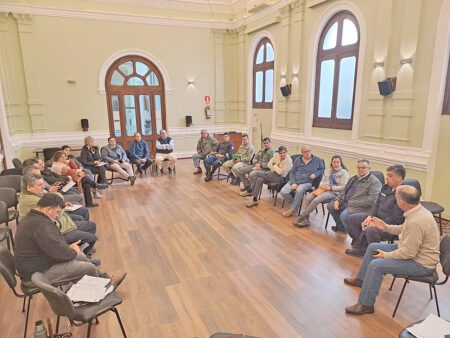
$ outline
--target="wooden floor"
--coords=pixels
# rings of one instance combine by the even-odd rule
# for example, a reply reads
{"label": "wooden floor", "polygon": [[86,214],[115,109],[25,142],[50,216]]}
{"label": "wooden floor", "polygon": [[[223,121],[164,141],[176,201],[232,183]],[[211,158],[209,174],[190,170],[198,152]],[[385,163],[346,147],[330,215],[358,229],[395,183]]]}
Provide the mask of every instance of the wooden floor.
{"label": "wooden floor", "polygon": [[[119,309],[129,337],[156,337],[207,338],[210,334],[221,331],[240,332],[261,337],[396,337],[403,326],[423,318],[435,310],[434,301],[430,301],[427,286],[412,283],[408,286],[396,317],[390,318],[402,285],[399,281],[389,292],[390,275],[386,277],[377,300],[375,314],[358,317],[347,316],[343,308],[356,302],[359,290],[343,285],[343,278],[356,275],[361,259],[345,255],[344,250],[349,244],[347,237],[324,229],[325,217],[320,213],[312,217],[313,226],[308,229],[295,229],[292,225],[293,218],[286,219],[281,216],[281,202],[274,208],[268,192],[264,190],[260,205],[248,210],[243,203],[249,199],[237,196],[237,188],[217,179],[206,184],[199,175],[192,175],[192,162],[186,159],[177,161],[177,175],[162,175],[138,179],[135,186],[131,187],[125,183],[116,183],[105,192],[99,208],[91,209],[91,218],[97,222],[98,238],[96,256],[104,261],[100,268],[112,275],[127,271],[129,275],[117,293],[124,299]],[[5,282],[0,282],[0,337],[21,337],[24,321],[20,300],[15,298]],[[99,325],[93,328],[93,337],[120,337],[120,330],[113,313],[102,315]],[[32,302],[30,326],[27,336],[32,337],[34,321],[41,318],[54,317],[42,295],[38,295]],[[438,288],[442,317],[450,319],[449,293],[450,284]],[[76,337],[83,337],[86,331],[86,327],[73,329]]]}

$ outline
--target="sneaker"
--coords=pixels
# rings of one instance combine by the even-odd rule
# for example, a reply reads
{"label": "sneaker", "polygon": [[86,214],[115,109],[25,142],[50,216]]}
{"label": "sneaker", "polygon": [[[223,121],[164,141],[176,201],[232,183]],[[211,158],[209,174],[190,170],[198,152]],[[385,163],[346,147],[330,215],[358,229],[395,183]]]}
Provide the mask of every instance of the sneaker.
{"label": "sneaker", "polygon": [[205,182],[208,182],[212,180],[212,176],[206,176],[204,179]]}
{"label": "sneaker", "polygon": [[90,258],[90,262],[95,266],[97,266],[101,265],[101,260],[96,258]]}
{"label": "sneaker", "polygon": [[242,188],[240,188],[240,191],[243,192],[249,190],[250,187],[245,186]]}
{"label": "sneaker", "polygon": [[90,204],[86,204],[86,207],[89,208],[97,207],[100,205],[97,203],[92,203]]}
{"label": "sneaker", "polygon": [[258,201],[253,201],[253,200],[245,205],[247,206],[245,207],[250,208],[258,205]]}
{"label": "sneaker", "polygon": [[284,217],[288,217],[292,216],[295,212],[294,210],[290,209],[288,210],[283,212],[282,214]]}
{"label": "sneaker", "polygon": [[96,184],[98,189],[106,189],[108,188],[108,184],[106,183],[98,183]]}
{"label": "sneaker", "polygon": [[246,191],[242,192],[239,194],[239,195],[243,197],[252,196],[252,192]]}
{"label": "sneaker", "polygon": [[102,197],[102,195],[97,191],[93,192],[94,199],[95,198],[101,199]]}
{"label": "sneaker", "polygon": [[130,179],[130,183],[132,187],[134,185],[136,180],[136,176],[131,176]]}
{"label": "sneaker", "polygon": [[116,290],[120,285],[126,277],[127,275],[127,273],[125,273],[116,278],[113,275],[111,278],[111,285],[112,285],[114,290]]}

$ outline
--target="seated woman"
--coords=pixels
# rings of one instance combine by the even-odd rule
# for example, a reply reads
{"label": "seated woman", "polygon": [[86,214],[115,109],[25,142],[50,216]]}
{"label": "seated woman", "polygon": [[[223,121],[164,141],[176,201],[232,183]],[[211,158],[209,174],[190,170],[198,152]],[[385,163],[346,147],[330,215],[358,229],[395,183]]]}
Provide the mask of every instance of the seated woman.
{"label": "seated woman", "polygon": [[95,188],[95,183],[90,180],[89,179],[82,170],[77,168],[76,164],[71,160],[67,160],[65,154],[61,151],[56,151],[53,157],[53,162],[51,170],[57,174],[63,176],[67,176],[71,178],[75,183],[80,183],[83,189],[83,193],[86,205],[86,207],[95,207],[99,205],[93,202],[91,192],[91,188]]}
{"label": "seated woman", "polygon": [[340,155],[334,155],[331,160],[330,170],[325,173],[318,188],[311,193],[307,195],[303,203],[300,215],[294,223],[294,225],[300,228],[303,227],[310,226],[309,214],[316,209],[317,205],[331,201],[344,189],[349,179],[349,175]]}

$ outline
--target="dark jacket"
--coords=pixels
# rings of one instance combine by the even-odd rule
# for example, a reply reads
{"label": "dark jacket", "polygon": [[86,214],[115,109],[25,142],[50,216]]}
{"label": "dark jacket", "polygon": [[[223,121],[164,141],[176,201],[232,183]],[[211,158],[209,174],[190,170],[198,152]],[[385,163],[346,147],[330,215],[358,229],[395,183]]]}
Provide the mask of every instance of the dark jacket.
{"label": "dark jacket", "polygon": [[69,180],[67,176],[61,176],[55,173],[49,169],[47,168],[45,168],[42,172],[41,170],[41,174],[45,182],[46,182],[50,185],[52,185],[56,183],[62,183],[66,184],[68,181]]}
{"label": "dark jacket", "polygon": [[[349,213],[367,213],[371,211],[375,204],[377,200],[379,194],[381,190],[382,185],[380,181],[376,176],[370,173],[359,181],[357,175],[351,177],[345,188],[336,198],[340,203],[345,203],[348,209]],[[353,195],[349,198],[346,196],[353,184],[357,184],[356,190]]]}
{"label": "dark jacket", "polygon": [[[234,146],[232,142],[230,141],[226,142],[221,142],[217,145],[216,152],[217,153],[223,155],[228,159],[232,159],[231,158],[234,153]],[[226,157],[226,154],[228,154],[228,157]]]}
{"label": "dark jacket", "polygon": [[125,151],[121,146],[117,144],[115,148],[111,148],[109,144],[101,149],[101,155],[103,160],[110,164],[114,162],[114,160],[119,160],[123,162],[129,162],[128,158]]}
{"label": "dark jacket", "polygon": [[404,220],[403,211],[398,207],[397,202],[395,196],[395,191],[392,191],[392,188],[388,184],[384,184],[382,188],[375,205],[372,209],[369,215],[378,217],[388,224],[395,225],[403,224]]}
{"label": "dark jacket", "polygon": [[27,215],[22,218],[16,232],[15,239],[15,246],[14,251],[16,264],[18,272],[21,278],[26,281],[30,281],[31,275],[35,272],[45,272],[55,264],[74,260],[78,254],[72,249],[71,249],[57,227],[48,216],[39,211],[32,209]]}
{"label": "dark jacket", "polygon": [[312,183],[314,179],[310,179],[310,176],[313,174],[317,177],[323,174],[324,169],[323,160],[318,157],[313,155],[310,161],[306,165],[301,156],[297,157],[293,162],[293,166],[289,174],[289,184],[295,184]]}
{"label": "dark jacket", "polygon": [[94,167],[95,165],[94,161],[101,161],[101,158],[100,153],[98,147],[95,146],[91,148],[91,150],[88,149],[86,145],[82,148],[80,155],[80,161],[84,168],[85,167]]}

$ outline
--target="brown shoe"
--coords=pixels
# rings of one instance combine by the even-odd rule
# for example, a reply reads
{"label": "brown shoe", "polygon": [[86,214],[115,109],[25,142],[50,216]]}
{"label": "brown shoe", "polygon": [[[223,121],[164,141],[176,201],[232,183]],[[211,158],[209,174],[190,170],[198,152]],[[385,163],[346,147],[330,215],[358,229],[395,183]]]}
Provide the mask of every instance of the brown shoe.
{"label": "brown shoe", "polygon": [[344,281],[345,284],[352,286],[361,288],[363,284],[363,282],[357,278],[345,278]]}
{"label": "brown shoe", "polygon": [[374,313],[374,306],[365,306],[358,303],[356,304],[345,308],[345,312],[349,314],[356,315],[361,315]]}
{"label": "brown shoe", "polygon": [[111,283],[110,283],[113,287],[114,290],[116,290],[120,285],[123,281],[127,275],[127,273],[125,273],[116,278],[114,277],[115,276],[111,277]]}
{"label": "brown shoe", "polygon": [[132,187],[134,185],[136,180],[136,176],[131,176],[130,179],[130,183]]}
{"label": "brown shoe", "polygon": [[294,210],[290,209],[288,210],[283,212],[282,215],[285,217],[289,217],[293,215],[295,213]]}
{"label": "brown shoe", "polygon": [[194,175],[199,174],[201,174],[202,173],[202,169],[200,167],[196,168],[196,169],[193,173]]}
{"label": "brown shoe", "polygon": [[359,257],[363,257],[365,253],[361,248],[353,247],[345,250],[345,252],[347,255]]}
{"label": "brown shoe", "polygon": [[258,201],[252,201],[246,204],[247,209],[248,208],[250,208],[258,205]]}

